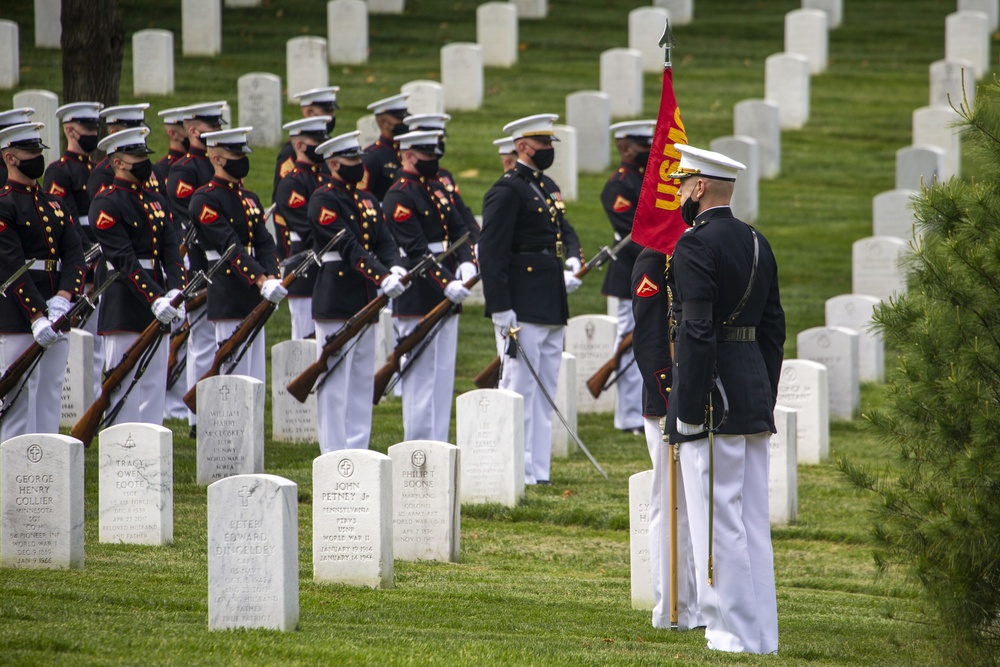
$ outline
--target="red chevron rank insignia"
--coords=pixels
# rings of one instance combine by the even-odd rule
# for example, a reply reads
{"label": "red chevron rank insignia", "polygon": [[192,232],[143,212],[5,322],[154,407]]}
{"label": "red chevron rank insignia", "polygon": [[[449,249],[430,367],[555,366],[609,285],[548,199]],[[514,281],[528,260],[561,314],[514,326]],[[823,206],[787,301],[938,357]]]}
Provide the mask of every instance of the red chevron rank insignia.
{"label": "red chevron rank insignia", "polygon": [[650,297],[655,295],[660,291],[659,286],[648,277],[645,273],[640,283],[636,288],[635,293],[636,297]]}
{"label": "red chevron rank insignia", "polygon": [[393,219],[398,222],[402,222],[408,220],[412,215],[412,210],[398,203],[393,213]]}
{"label": "red chevron rank insignia", "polygon": [[182,180],[179,180],[176,188],[175,193],[178,198],[185,198],[191,195],[194,191],[194,187]]}
{"label": "red chevron rank insignia", "polygon": [[107,213],[103,211],[101,212],[96,221],[95,220],[95,225],[98,229],[103,230],[109,229],[111,227],[116,223],[115,219]]}
{"label": "red chevron rank insignia", "polygon": [[204,205],[198,217],[199,221],[204,224],[209,224],[217,220],[219,216],[218,212],[207,205]]}
{"label": "red chevron rank insignia", "polygon": [[614,212],[619,213],[624,212],[628,210],[632,207],[632,203],[620,195],[618,195],[615,200],[612,207]]}
{"label": "red chevron rank insignia", "polygon": [[290,195],[287,203],[289,207],[294,208],[299,208],[303,206],[307,201],[305,197],[296,191],[292,191]]}
{"label": "red chevron rank insignia", "polygon": [[66,191],[64,188],[53,182],[50,187],[49,194],[51,194],[60,197],[65,197]]}
{"label": "red chevron rank insignia", "polygon": [[329,225],[336,221],[337,217],[337,213],[336,212],[325,207],[321,207],[320,214],[318,220],[319,224],[324,226]]}

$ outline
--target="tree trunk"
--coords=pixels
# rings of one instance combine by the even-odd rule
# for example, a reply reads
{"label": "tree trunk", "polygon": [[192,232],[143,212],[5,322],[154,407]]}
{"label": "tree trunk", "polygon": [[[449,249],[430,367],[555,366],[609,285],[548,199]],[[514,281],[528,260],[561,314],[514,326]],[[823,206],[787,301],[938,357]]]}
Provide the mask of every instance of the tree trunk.
{"label": "tree trunk", "polygon": [[124,27],[118,0],[61,0],[63,95],[63,104],[79,101],[96,101],[108,106],[117,105],[119,97],[119,87],[124,46]]}

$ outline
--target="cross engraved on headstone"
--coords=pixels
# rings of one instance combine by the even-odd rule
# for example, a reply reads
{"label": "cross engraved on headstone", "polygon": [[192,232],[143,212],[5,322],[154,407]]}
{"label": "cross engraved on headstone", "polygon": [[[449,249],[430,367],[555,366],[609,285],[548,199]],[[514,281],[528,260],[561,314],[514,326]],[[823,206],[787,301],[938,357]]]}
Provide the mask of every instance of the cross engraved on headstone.
{"label": "cross engraved on headstone", "polygon": [[230,390],[229,390],[228,386],[224,385],[220,388],[219,392],[222,396],[222,400],[224,401],[228,400],[228,394]]}
{"label": "cross engraved on headstone", "polygon": [[341,475],[346,478],[352,476],[354,471],[354,466],[353,462],[349,459],[344,458],[340,461],[338,465],[338,470]]}
{"label": "cross engraved on headstone", "polygon": [[241,490],[238,495],[241,497],[243,507],[248,507],[249,502],[249,498],[252,494],[248,486],[243,486]]}
{"label": "cross engraved on headstone", "polygon": [[29,461],[33,463],[37,463],[41,461],[43,453],[41,448],[38,444],[34,444],[29,446],[26,453]]}
{"label": "cross engraved on headstone", "polygon": [[585,327],[585,333],[588,339],[592,339],[595,331],[594,323],[588,322]]}
{"label": "cross engraved on headstone", "polygon": [[479,403],[481,411],[485,415],[488,411],[488,407],[490,403],[488,398],[483,397]]}
{"label": "cross engraved on headstone", "polygon": [[412,453],[411,460],[412,464],[417,467],[421,467],[425,464],[426,460],[426,456],[424,450],[417,450]]}
{"label": "cross engraved on headstone", "polygon": [[122,447],[130,449],[135,447],[136,445],[130,433],[129,433],[127,438]]}

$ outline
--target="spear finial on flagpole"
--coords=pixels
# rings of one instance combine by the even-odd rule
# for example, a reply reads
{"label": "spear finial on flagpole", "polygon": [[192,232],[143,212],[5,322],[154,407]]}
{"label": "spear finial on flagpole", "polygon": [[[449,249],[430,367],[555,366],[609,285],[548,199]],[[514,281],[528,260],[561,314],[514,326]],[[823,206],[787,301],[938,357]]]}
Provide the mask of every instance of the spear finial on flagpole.
{"label": "spear finial on flagpole", "polygon": [[669,18],[665,20],[664,31],[659,42],[659,46],[664,49],[664,69],[672,68],[671,57],[671,51],[675,44],[674,37],[670,27]]}

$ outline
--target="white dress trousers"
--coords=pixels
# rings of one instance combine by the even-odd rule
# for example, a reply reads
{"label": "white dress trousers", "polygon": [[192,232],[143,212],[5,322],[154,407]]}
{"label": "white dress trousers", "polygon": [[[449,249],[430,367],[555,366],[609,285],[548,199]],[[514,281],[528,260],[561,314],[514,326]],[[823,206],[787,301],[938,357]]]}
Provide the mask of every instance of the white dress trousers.
{"label": "white dress trousers", "polygon": [[[404,433],[405,440],[433,440],[448,443],[453,394],[458,332],[458,315],[447,318],[436,335],[415,360],[410,364],[411,355],[405,355],[400,367],[405,370],[401,380]],[[404,337],[414,329],[419,321],[420,317],[398,317],[396,321],[399,338]]]}
{"label": "white dress trousers", "polygon": [[[262,329],[255,338],[252,343],[235,368],[229,370],[229,365],[232,361],[226,362],[220,370],[221,373],[232,375],[244,375],[252,377],[266,384],[266,361],[265,357],[266,345],[266,332]],[[242,320],[219,320],[212,323],[215,330],[215,347],[212,355],[219,346],[230,337],[240,324]],[[215,358],[210,356],[208,367],[211,367],[211,361]]]}
{"label": "white dress trousers", "polygon": [[[328,368],[334,368],[323,378],[317,393],[318,435],[321,454],[347,449],[367,449],[370,441],[373,404],[375,345],[375,327],[369,327],[345,345],[338,355],[328,360]],[[325,341],[328,336],[338,331],[345,322],[341,320],[316,320],[315,327],[317,341]],[[323,351],[318,345],[318,353]]]}
{"label": "white dress trousers", "polygon": [[314,333],[315,329],[312,317],[312,297],[297,297],[289,295],[286,299],[290,311],[291,327],[291,340],[301,340],[305,339]]}
{"label": "white dress trousers", "polygon": [[[551,439],[553,411],[527,366],[523,361],[519,352],[513,357],[506,355],[508,341],[502,338],[498,327],[494,327],[498,350],[502,360],[500,388],[516,392],[524,398],[525,457],[525,484],[535,484],[541,481],[550,481],[551,455]],[[550,397],[555,398],[563,348],[564,325],[543,325],[524,323],[516,336],[530,364],[536,371]]]}
{"label": "white dress trousers", "polygon": [[768,509],[768,475],[770,432],[750,435],[715,435],[714,441],[714,577],[712,586],[707,584],[708,562],[709,442],[707,437],[681,445],[681,462],[697,578],[699,607],[706,623],[706,637],[709,648],[724,651],[772,654],[778,650],[778,635],[775,581]]}
{"label": "white dress trousers", "polygon": [[[186,383],[189,388],[195,385],[200,378],[210,369],[217,346],[214,326],[205,316],[198,320],[199,316],[206,312],[207,305],[193,311],[187,310],[187,316],[191,329],[187,342],[186,375]],[[193,426],[197,423],[197,414],[188,411],[188,423]]]}
{"label": "white dress trousers", "polygon": [[[617,390],[614,417],[614,425],[616,429],[627,430],[643,428],[644,420],[642,413],[642,377],[634,358],[633,352],[630,348],[622,357],[617,372],[625,369],[618,378],[615,384]],[[617,350],[619,345],[628,333],[634,330],[635,324],[631,300],[620,299],[617,308],[617,332],[612,355]]]}
{"label": "white dress trousers", "polygon": [[[0,423],[0,442],[19,435],[35,433],[58,433],[61,413],[61,396],[69,350],[69,341],[66,336],[63,336],[43,353],[35,369],[25,377],[4,397],[4,401],[14,401]],[[0,338],[0,374],[6,370],[34,340],[32,334],[2,334]]]}
{"label": "white dress trousers", "polygon": [[[644,431],[654,473],[652,483],[648,519],[649,550],[654,607],[652,615],[652,625],[657,628],[670,629],[670,508],[669,459],[672,447],[663,440],[658,419],[644,417]],[[698,610],[695,567],[687,515],[682,472],[678,461],[677,469],[678,583],[678,629],[686,630],[705,625]]]}
{"label": "white dress trousers", "polygon": [[[105,423],[104,427],[130,422],[138,422],[158,425],[162,425],[165,403],[167,363],[169,351],[169,339],[164,334],[143,375],[132,389],[121,410],[111,422]],[[123,358],[126,351],[140,335],[136,333],[129,332],[117,334],[109,334],[104,336],[105,347],[109,368],[114,367]],[[119,387],[112,391],[109,409],[113,409],[132,382],[133,374],[129,373]]]}

